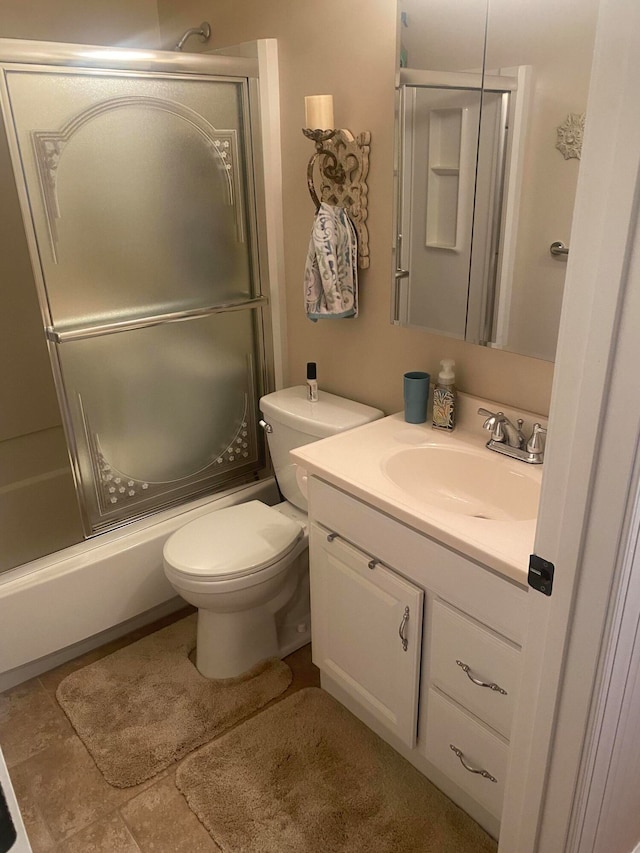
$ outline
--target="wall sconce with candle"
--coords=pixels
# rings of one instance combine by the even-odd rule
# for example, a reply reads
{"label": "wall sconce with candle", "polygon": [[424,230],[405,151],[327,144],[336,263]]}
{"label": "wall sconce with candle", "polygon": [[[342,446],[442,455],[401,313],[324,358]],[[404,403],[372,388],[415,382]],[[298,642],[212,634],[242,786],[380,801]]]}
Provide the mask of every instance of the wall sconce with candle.
{"label": "wall sconce with candle", "polygon": [[358,239],[358,266],[362,269],[369,268],[369,243],[366,222],[368,211],[368,188],[367,181],[371,133],[365,130],[356,137],[348,130],[334,128],[333,99],[331,95],[313,95],[305,97],[305,118],[307,127],[302,130],[305,136],[314,141],[316,150],[309,162],[307,170],[307,181],[310,194],[317,212],[321,202],[344,209],[355,227]]}

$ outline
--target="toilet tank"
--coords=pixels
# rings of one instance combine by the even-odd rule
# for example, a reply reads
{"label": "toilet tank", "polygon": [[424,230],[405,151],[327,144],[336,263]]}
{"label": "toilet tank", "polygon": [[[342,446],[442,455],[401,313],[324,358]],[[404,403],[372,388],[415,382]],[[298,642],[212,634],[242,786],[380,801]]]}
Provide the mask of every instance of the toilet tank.
{"label": "toilet tank", "polygon": [[380,410],[319,390],[317,402],[310,402],[307,398],[307,385],[291,387],[266,395],[260,399],[260,409],[267,424],[272,428],[267,431],[269,449],[279,487],[286,500],[306,512],[307,502],[299,487],[296,477],[296,464],[289,458],[289,450],[356,427],[384,417],[384,413]]}

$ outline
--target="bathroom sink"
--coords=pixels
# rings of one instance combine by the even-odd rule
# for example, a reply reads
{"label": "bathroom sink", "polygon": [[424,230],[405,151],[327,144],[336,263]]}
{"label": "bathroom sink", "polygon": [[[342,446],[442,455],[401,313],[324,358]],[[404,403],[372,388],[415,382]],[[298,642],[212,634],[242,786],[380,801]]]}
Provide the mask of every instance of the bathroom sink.
{"label": "bathroom sink", "polygon": [[480,519],[499,521],[524,521],[535,518],[537,514],[540,488],[539,481],[528,475],[525,463],[495,456],[488,451],[478,451],[432,444],[398,450],[381,464],[386,477],[413,500],[447,512]]}

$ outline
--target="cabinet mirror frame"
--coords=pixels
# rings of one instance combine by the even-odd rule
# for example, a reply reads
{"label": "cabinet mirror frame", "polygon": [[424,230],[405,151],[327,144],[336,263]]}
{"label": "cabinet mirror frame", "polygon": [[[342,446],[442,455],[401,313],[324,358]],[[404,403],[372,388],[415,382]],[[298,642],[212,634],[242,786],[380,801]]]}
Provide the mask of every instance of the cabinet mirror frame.
{"label": "cabinet mirror frame", "polygon": [[[555,138],[570,112],[579,114],[586,104],[597,4],[589,0],[578,9],[560,0],[559,20],[565,23],[542,48],[537,26],[545,19],[544,9],[532,6],[530,0],[515,0],[514,8],[483,0],[462,0],[459,8],[436,0],[399,0],[394,173],[394,216],[391,320],[395,324],[546,360],[554,361],[567,255],[553,255],[549,248],[557,241],[569,244],[579,159],[565,160]],[[456,45],[458,17],[465,11],[473,18]],[[480,106],[465,106],[459,98],[462,93],[477,93]],[[447,157],[436,148],[448,138]],[[458,156],[465,143],[469,162]],[[471,25],[478,32],[471,49]],[[461,118],[451,118],[456,109]]]}

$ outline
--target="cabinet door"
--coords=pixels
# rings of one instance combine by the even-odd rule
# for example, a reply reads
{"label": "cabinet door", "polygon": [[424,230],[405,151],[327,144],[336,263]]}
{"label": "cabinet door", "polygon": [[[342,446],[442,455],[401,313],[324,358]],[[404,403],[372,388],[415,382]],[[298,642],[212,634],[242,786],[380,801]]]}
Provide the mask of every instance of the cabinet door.
{"label": "cabinet door", "polygon": [[327,537],[330,532],[312,523],[310,538],[310,559],[313,662],[408,746],[412,748],[416,740],[420,657],[424,592],[379,562],[370,568],[372,557],[338,538]]}

